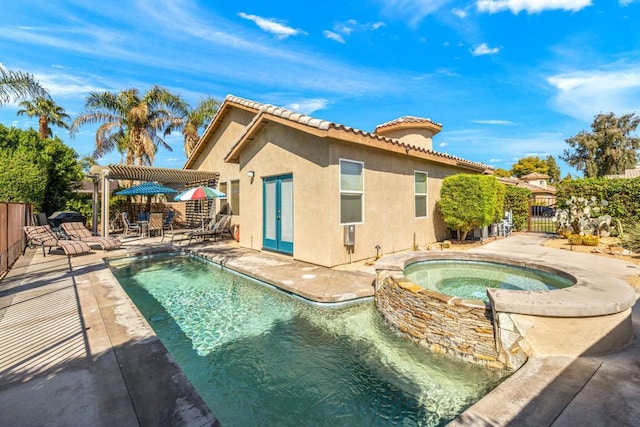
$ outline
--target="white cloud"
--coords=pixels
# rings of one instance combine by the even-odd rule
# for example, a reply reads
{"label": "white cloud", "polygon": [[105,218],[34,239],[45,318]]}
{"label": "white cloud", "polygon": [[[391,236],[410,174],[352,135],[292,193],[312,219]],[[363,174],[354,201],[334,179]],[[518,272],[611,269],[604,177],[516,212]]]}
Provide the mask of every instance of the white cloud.
{"label": "white cloud", "polygon": [[337,23],[333,27],[333,31],[328,30],[322,31],[325,38],[333,40],[340,43],[346,44],[345,37],[348,36],[357,31],[375,31],[385,25],[383,22],[378,22],[371,24],[359,24],[355,19],[350,19],[346,21]]}
{"label": "white cloud", "polygon": [[284,107],[293,111],[308,115],[310,115],[316,111],[326,108],[328,104],[328,100],[322,98],[318,98],[314,99],[311,99],[290,103]]}
{"label": "white cloud", "polygon": [[462,19],[466,18],[468,14],[466,10],[461,9],[457,8],[455,8],[450,11],[454,14],[454,15]]}
{"label": "white cloud", "polygon": [[576,12],[584,8],[592,5],[592,0],[479,0],[475,3],[480,12],[495,13],[508,10],[515,14],[524,11],[530,14],[542,12],[548,10],[557,10],[557,9]]}
{"label": "white cloud", "polygon": [[387,15],[395,17],[408,18],[410,26],[417,26],[425,17],[451,2],[451,0],[377,0],[383,7],[382,12]]}
{"label": "white cloud", "polygon": [[331,40],[344,44],[346,43],[344,39],[341,35],[331,31],[327,30],[326,29],[323,33],[324,37]]}
{"label": "white cloud", "polygon": [[305,32],[288,26],[281,21],[274,19],[260,17],[256,15],[246,14],[241,12],[237,15],[242,18],[253,22],[264,31],[274,34],[277,37],[281,39],[301,34],[305,34]]}
{"label": "white cloud", "polygon": [[449,144],[447,142],[442,142],[438,144],[438,147],[442,147],[440,148],[447,147]]}
{"label": "white cloud", "polygon": [[637,0],[619,0],[618,3],[622,6],[624,7],[627,6],[635,1],[639,1]]}
{"label": "white cloud", "polygon": [[548,83],[556,89],[557,93],[553,100],[553,105],[558,111],[587,122],[591,122],[593,117],[602,112],[613,112],[617,114],[623,114],[636,111],[640,102],[640,68],[637,64],[627,68],[613,71],[580,71],[555,75],[546,79]]}
{"label": "white cloud", "polygon": [[498,53],[500,49],[496,47],[491,48],[486,44],[488,43],[482,43],[474,48],[471,52],[473,56],[478,56]]}
{"label": "white cloud", "polygon": [[511,125],[515,124],[511,121],[505,120],[501,120],[492,119],[488,120],[472,120],[473,123],[483,124],[498,125]]}

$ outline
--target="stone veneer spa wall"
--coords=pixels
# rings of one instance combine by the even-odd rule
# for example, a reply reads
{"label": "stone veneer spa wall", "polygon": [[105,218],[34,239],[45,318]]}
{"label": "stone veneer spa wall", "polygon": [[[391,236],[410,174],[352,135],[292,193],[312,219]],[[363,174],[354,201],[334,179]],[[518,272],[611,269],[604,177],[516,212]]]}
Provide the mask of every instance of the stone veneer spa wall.
{"label": "stone veneer spa wall", "polygon": [[[451,251],[402,253],[387,255],[376,263],[376,280],[375,305],[390,326],[403,336],[434,352],[492,368],[514,370],[523,365],[529,356],[564,356],[575,357],[594,354],[605,354],[626,347],[634,339],[631,321],[631,309],[635,301],[635,292],[623,279],[612,277],[596,277],[589,271],[553,260],[544,265],[513,257],[508,259],[494,256]],[[478,260],[512,265],[555,273],[571,279],[575,284],[567,288],[548,291],[525,291],[488,288],[489,302],[458,298],[423,288],[404,277],[404,270],[407,265],[433,259]]]}

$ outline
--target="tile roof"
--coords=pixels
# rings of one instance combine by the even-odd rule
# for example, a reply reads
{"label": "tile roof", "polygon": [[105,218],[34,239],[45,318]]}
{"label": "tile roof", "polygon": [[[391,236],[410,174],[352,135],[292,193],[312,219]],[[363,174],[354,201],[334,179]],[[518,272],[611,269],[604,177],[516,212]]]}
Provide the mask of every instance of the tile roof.
{"label": "tile roof", "polygon": [[613,179],[619,179],[617,178],[625,179],[640,178],[640,166],[638,166],[630,169],[626,169],[624,173],[623,174],[611,175],[605,175],[606,178]]}
{"label": "tile roof", "polygon": [[[390,146],[402,147],[408,155],[412,151],[420,153],[424,153],[434,157],[453,161],[479,169],[492,170],[493,167],[477,162],[470,161],[453,155],[438,152],[402,142],[397,139],[383,136],[378,134],[365,131],[329,121],[318,119],[302,114],[268,104],[263,104],[228,94],[224,103],[232,103],[256,110],[258,112],[251,123],[247,125],[245,131],[231,150],[230,154],[236,150],[246,134],[262,117],[265,114],[280,118],[324,131],[335,130],[349,134],[360,136],[381,142]],[[404,119],[418,120],[422,122],[434,123],[429,119],[411,118],[406,115]],[[388,126],[392,121],[380,126]]]}
{"label": "tile roof", "polygon": [[502,184],[511,185],[528,189],[535,193],[556,193],[556,188],[552,185],[548,185],[546,188],[532,184],[526,181],[521,180],[516,178],[498,177],[498,181],[504,183]]}
{"label": "tile roof", "polygon": [[539,173],[535,173],[535,172],[523,176],[519,179],[524,180],[543,179],[549,179],[549,177],[547,174]]}
{"label": "tile roof", "polygon": [[433,121],[429,118],[424,118],[412,116],[405,116],[386,122],[377,126],[375,132],[383,128],[397,125],[405,123],[427,123],[442,127],[442,124]]}

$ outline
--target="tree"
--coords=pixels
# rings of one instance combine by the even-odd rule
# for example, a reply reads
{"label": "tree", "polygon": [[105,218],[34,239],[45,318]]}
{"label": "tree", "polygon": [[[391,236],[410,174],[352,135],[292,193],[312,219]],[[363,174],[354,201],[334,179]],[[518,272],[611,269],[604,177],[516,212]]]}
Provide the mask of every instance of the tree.
{"label": "tree", "polygon": [[138,90],[134,88],[115,93],[109,92],[93,92],[89,94],[85,103],[85,112],[76,118],[71,127],[72,136],[76,134],[79,127],[88,124],[100,124],[96,133],[96,147],[92,157],[98,158],[116,149],[125,156],[125,164],[132,165],[152,165],[156,151],[160,146],[172,152],[171,148],[163,139],[164,131],[172,126],[177,126],[186,115],[188,106],[180,97],[161,87],[155,86],[141,96]]}
{"label": "tree", "polygon": [[457,230],[458,240],[465,240],[468,232],[478,227],[485,227],[497,221],[503,214],[503,206],[505,193],[504,189],[494,176],[488,175],[456,174],[445,178],[441,187],[439,205],[445,222],[448,227]]}
{"label": "tree", "polygon": [[58,138],[44,139],[34,129],[24,130],[0,126],[0,145],[2,156],[0,160],[0,196],[12,200],[18,200],[33,203],[37,211],[49,213],[63,209],[67,201],[73,197],[73,192],[83,177],[82,169],[77,160],[77,153],[71,148],[67,146]]}
{"label": "tree", "polygon": [[57,105],[51,98],[39,97],[32,101],[23,101],[19,104],[24,108],[17,111],[17,115],[26,115],[29,117],[39,117],[39,134],[44,139],[51,138],[53,133],[49,125],[52,125],[66,129],[70,129],[67,122],[70,118],[63,108]]}
{"label": "tree", "polygon": [[536,156],[531,156],[522,158],[516,163],[512,167],[511,171],[513,175],[519,178],[528,174],[535,173],[547,174],[548,170],[548,165],[546,161],[541,159]]}
{"label": "tree", "polygon": [[494,171],[494,176],[499,177],[504,177],[509,178],[511,175],[511,171],[501,168],[496,168]]}
{"label": "tree", "polygon": [[33,98],[40,97],[47,97],[48,95],[47,91],[39,84],[31,74],[20,71],[15,71],[9,70],[0,65],[0,106],[17,99],[29,97]]}
{"label": "tree", "polygon": [[164,134],[169,134],[171,130],[177,127],[182,127],[182,133],[184,137],[184,148],[186,156],[189,157],[200,139],[199,129],[207,126],[220,107],[220,102],[212,98],[208,97],[201,100],[195,109],[188,108],[188,111],[180,124],[171,127],[166,130]]}
{"label": "tree", "polygon": [[582,131],[565,141],[572,149],[564,149],[564,153],[559,157],[569,165],[583,172],[585,177],[601,177],[606,175],[623,173],[625,169],[634,168],[638,160],[638,150],[640,146],[640,138],[630,136],[636,129],[640,123],[640,118],[633,113],[618,117],[613,113],[596,115],[591,126],[592,132]]}
{"label": "tree", "polygon": [[546,160],[547,165],[548,169],[547,174],[548,175],[550,179],[549,178],[550,183],[558,183],[560,180],[561,172],[553,156],[549,155]]}

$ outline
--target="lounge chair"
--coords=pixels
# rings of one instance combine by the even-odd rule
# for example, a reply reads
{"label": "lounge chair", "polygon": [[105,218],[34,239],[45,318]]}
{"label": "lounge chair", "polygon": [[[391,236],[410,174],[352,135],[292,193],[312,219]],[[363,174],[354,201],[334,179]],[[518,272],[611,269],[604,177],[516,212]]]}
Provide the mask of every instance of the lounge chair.
{"label": "lounge chair", "polygon": [[87,253],[91,252],[90,246],[85,242],[77,240],[60,240],[48,224],[43,226],[25,226],[23,229],[27,237],[27,241],[23,253],[23,255],[26,251],[27,247],[31,247],[42,246],[43,256],[46,256],[45,247],[49,247],[49,251],[50,253],[52,248],[61,248],[69,258],[72,255]]}
{"label": "lounge chair", "polygon": [[189,241],[187,245],[188,247],[194,238],[202,238],[203,240],[211,236],[215,239],[213,240],[216,241],[218,237],[222,238],[225,232],[230,231],[231,215],[223,215],[214,225],[211,229],[193,232],[189,234]]}
{"label": "lounge chair", "polygon": [[103,250],[116,249],[120,247],[122,243],[118,238],[109,237],[93,236],[90,231],[86,228],[82,222],[69,222],[60,224],[64,233],[72,240],[78,240],[83,241],[90,245],[99,245]]}
{"label": "lounge chair", "polygon": [[[173,243],[176,237],[180,237],[177,244],[179,244],[184,240],[192,233],[198,232],[202,232],[204,230],[200,225],[196,226],[192,226],[187,228],[177,229],[171,230],[164,233],[161,242],[164,241],[164,237],[172,237],[169,243]],[[215,219],[211,219],[204,229],[205,230],[212,230],[216,223]]]}
{"label": "lounge chair", "polygon": [[141,234],[141,229],[140,225],[136,224],[130,222],[128,218],[127,212],[123,212],[121,213],[122,217],[122,221],[124,226],[124,236],[128,235],[133,232],[139,235]]}

